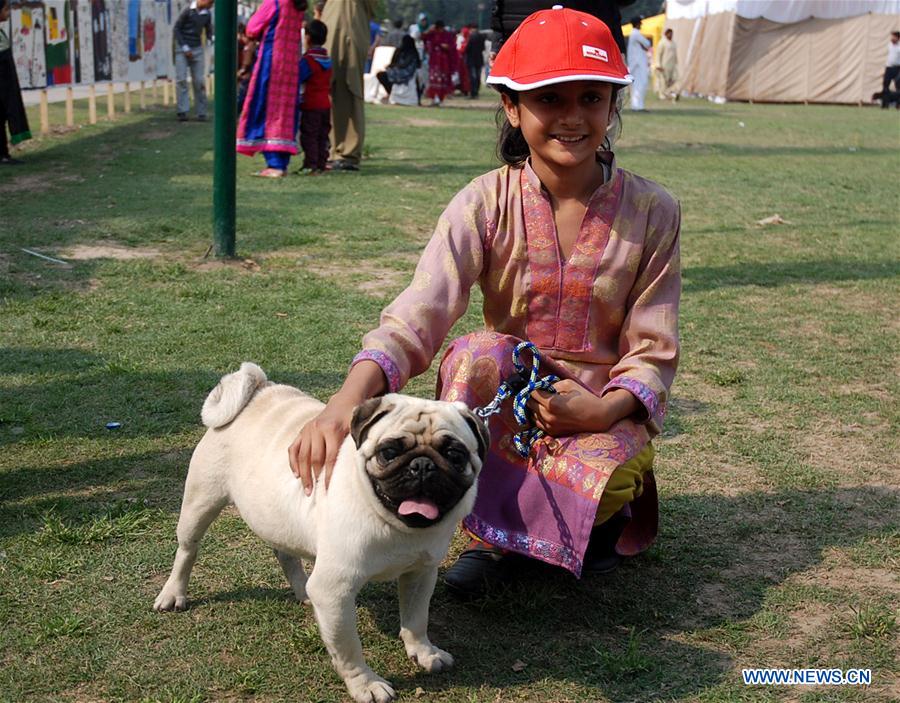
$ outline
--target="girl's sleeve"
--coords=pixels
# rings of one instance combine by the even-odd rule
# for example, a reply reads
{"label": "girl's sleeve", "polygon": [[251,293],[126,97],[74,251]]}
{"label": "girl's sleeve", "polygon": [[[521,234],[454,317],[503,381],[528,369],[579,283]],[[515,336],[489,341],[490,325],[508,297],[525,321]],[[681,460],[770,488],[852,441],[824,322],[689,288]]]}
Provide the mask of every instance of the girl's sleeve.
{"label": "girl's sleeve", "polygon": [[263,4],[254,13],[248,22],[246,30],[246,35],[250,38],[256,40],[261,39],[261,34],[273,18],[277,8],[275,0],[264,0]]}
{"label": "girl's sleeve", "polygon": [[378,363],[388,380],[389,392],[396,392],[403,388],[409,379],[427,370],[453,324],[462,316],[468,305],[471,286],[479,278],[484,262],[484,245],[487,229],[484,200],[477,185],[473,183],[456,195],[439,219],[436,228],[419,261],[411,284],[381,313],[380,326],[363,337],[363,350],[353,359],[353,364],[368,359]]}
{"label": "girl's sleeve", "polygon": [[643,406],[643,419],[650,427],[652,434],[660,433],[670,390],[679,359],[678,316],[681,282],[679,241],[680,237],[680,206],[675,200],[669,200],[671,208],[659,208],[665,211],[659,218],[650,217],[643,255],[634,284],[628,298],[628,308],[619,337],[620,360],[610,371],[610,381],[603,390],[603,394],[614,388],[624,388],[636,396]]}

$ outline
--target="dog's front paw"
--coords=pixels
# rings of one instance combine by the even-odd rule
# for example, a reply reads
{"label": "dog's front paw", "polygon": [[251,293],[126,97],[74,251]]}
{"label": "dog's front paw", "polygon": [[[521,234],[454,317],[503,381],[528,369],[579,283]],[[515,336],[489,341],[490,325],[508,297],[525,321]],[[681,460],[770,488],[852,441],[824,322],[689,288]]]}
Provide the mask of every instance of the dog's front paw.
{"label": "dog's front paw", "polygon": [[350,693],[354,700],[358,703],[389,703],[396,699],[396,694],[390,683],[374,674],[370,674],[364,678],[362,677],[356,677],[345,682]]}
{"label": "dog's front paw", "polygon": [[153,607],[156,612],[171,611],[182,611],[187,609],[187,599],[186,595],[173,592],[164,587],[155,600]]}
{"label": "dog's front paw", "polygon": [[410,659],[412,660],[429,673],[436,673],[447,670],[453,667],[454,663],[454,659],[451,654],[433,645],[432,644],[407,647],[407,653]]}

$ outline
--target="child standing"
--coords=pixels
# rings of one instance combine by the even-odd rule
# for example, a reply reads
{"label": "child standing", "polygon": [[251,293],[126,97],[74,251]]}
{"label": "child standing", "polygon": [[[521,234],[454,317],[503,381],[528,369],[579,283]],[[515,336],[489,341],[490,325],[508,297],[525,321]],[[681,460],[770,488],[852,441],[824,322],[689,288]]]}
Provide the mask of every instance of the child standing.
{"label": "child standing", "polygon": [[480,474],[475,509],[463,522],[473,541],[444,576],[449,587],[460,595],[478,596],[518,574],[524,556],[566,568],[576,575],[613,569],[622,554],[636,554],[653,542],[658,524],[651,438],[660,431],[678,358],[679,250],[680,212],[678,202],[659,185],[617,167],[608,135],[616,129],[618,91],[632,81],[607,26],[590,15],[561,8],[537,12],[526,19],[498,53],[488,82],[501,91],[503,116],[499,152],[506,165],[474,180],[450,202],[420,260],[411,284],[382,314],[380,327],[367,334],[345,381],[318,418],[305,426],[288,452],[292,468],[308,490],[324,466],[326,483],[355,406],[368,397],[401,389],[410,378],[425,371],[468,304],[470,287],[477,282],[483,293],[485,330],[452,341],[439,366],[438,395],[482,407],[492,400],[500,382],[512,375],[511,352],[521,340],[531,340],[542,353],[541,374],[556,373],[555,393],[534,391],[528,403],[534,425],[545,432],[524,458],[515,451],[511,434],[519,431],[508,408],[490,419],[492,443]]}
{"label": "child standing", "polygon": [[330,87],[332,76],[332,63],[324,46],[327,36],[327,26],[319,20],[312,20],[308,25],[306,32],[307,49],[300,61],[299,80],[301,86],[300,105],[301,114],[300,123],[300,142],[304,155],[303,169],[314,175],[324,172],[329,153],[329,136],[331,128],[330,114],[331,110]]}

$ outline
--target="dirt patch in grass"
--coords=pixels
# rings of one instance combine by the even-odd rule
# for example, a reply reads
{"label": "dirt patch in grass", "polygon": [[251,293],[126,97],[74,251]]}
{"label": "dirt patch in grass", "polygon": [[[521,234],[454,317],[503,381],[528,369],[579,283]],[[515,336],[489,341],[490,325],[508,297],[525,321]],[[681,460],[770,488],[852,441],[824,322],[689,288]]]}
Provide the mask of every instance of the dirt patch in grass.
{"label": "dirt patch in grass", "polygon": [[447,123],[439,120],[424,118],[410,118],[405,121],[409,126],[416,127],[446,127]]}
{"label": "dirt patch in grass", "polygon": [[171,130],[159,129],[161,130],[152,130],[141,133],[140,137],[147,140],[164,140],[174,136],[175,132]]}
{"label": "dirt patch in grass", "polygon": [[885,569],[847,566],[836,566],[832,563],[824,563],[801,574],[793,575],[789,580],[797,583],[853,592],[857,601],[860,595],[876,598],[884,598],[888,593],[900,597],[900,578],[895,574]]}
{"label": "dirt patch in grass", "polygon": [[[738,584],[749,579],[763,579],[774,583],[796,567],[797,559],[803,559],[811,548],[807,542],[791,534],[764,533],[762,527],[757,535],[743,548],[741,560],[720,573],[723,577]],[[761,521],[762,525],[779,525],[779,518],[773,517]],[[753,541],[765,540],[765,549],[753,548]],[[781,510],[773,510],[772,514],[777,514]]]}
{"label": "dirt patch in grass", "polygon": [[885,460],[887,447],[880,444],[872,444],[872,436],[884,436],[889,430],[887,422],[875,416],[866,422],[820,421],[813,432],[800,433],[796,438],[798,458],[816,469],[836,477],[839,485],[854,486],[882,481],[900,483],[900,471],[895,462]]}
{"label": "dirt patch in grass", "polygon": [[778,641],[779,647],[791,650],[798,649],[820,638],[829,628],[829,624],[834,614],[832,607],[823,604],[805,603],[798,610],[792,611],[789,615],[791,621],[790,630],[791,634],[786,638]]}
{"label": "dirt patch in grass", "polygon": [[131,247],[112,242],[106,243],[80,244],[61,251],[60,256],[66,259],[81,261],[100,259],[129,260],[161,257],[162,253],[156,249],[143,247]]}
{"label": "dirt patch in grass", "polygon": [[0,193],[12,193],[25,192],[32,193],[43,192],[51,188],[51,180],[44,174],[30,174],[26,175],[17,175],[11,180],[0,184]]}
{"label": "dirt patch in grass", "polygon": [[331,279],[345,285],[350,285],[362,292],[372,296],[381,296],[398,289],[408,280],[408,274],[402,271],[374,266],[364,266],[348,276],[346,268],[340,265],[304,263],[304,269],[316,275]]}
{"label": "dirt patch in grass", "polygon": [[229,269],[249,273],[259,272],[261,268],[260,264],[256,261],[248,258],[244,259],[240,258],[232,259],[219,259],[211,258],[192,263],[191,268],[197,271],[215,271]]}

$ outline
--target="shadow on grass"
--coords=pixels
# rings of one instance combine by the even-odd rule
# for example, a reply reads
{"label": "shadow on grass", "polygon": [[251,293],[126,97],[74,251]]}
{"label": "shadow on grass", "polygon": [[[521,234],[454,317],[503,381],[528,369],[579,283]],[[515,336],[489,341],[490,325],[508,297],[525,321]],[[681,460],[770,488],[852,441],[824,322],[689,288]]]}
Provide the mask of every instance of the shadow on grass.
{"label": "shadow on grass", "polygon": [[737,286],[752,285],[764,287],[774,287],[784,285],[896,278],[900,269],[900,261],[856,261],[848,259],[824,259],[812,261],[750,263],[732,264],[724,266],[694,266],[685,268],[683,272],[683,291],[687,293],[708,291],[726,286]]}

